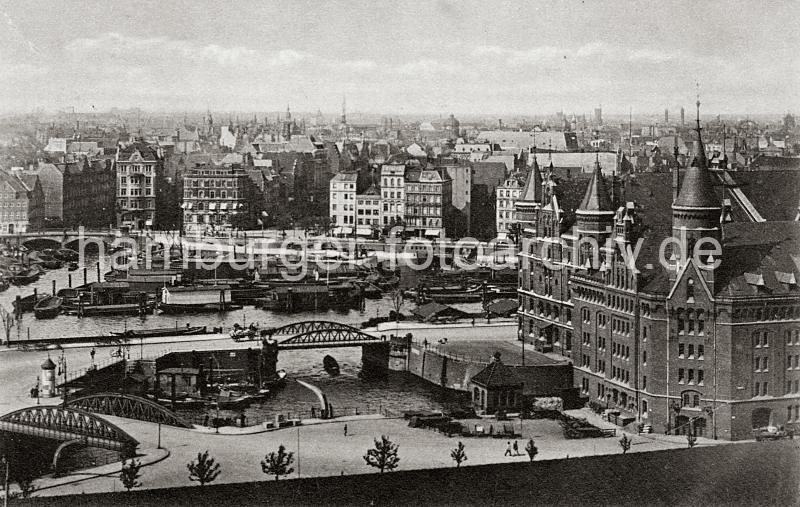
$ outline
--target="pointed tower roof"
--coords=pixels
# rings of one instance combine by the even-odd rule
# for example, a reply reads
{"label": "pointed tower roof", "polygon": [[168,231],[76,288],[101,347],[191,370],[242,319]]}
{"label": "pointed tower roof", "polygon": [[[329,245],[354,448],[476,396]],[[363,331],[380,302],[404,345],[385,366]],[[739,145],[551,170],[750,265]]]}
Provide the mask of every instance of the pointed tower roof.
{"label": "pointed tower roof", "polygon": [[700,103],[698,100],[697,105],[698,110],[696,122],[696,130],[698,138],[698,150],[690,166],[685,173],[678,197],[672,207],[711,208],[721,208],[720,202],[715,194],[704,146],[702,141],[699,114],[699,107]]}
{"label": "pointed tower roof", "polygon": [[534,157],[534,163],[529,175],[521,198],[519,199],[523,201],[542,203],[542,181],[541,172],[535,155]]}
{"label": "pointed tower roof", "polygon": [[597,154],[593,175],[582,201],[577,211],[578,213],[585,212],[607,212],[614,213],[613,206],[606,187],[599,161],[599,156]]}

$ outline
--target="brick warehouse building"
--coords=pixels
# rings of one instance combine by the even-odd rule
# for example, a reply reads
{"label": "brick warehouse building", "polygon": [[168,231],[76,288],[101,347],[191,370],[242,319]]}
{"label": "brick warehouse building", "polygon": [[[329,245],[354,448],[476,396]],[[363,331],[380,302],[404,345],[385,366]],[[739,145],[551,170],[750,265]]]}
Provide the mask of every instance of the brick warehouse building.
{"label": "brick warehouse building", "polygon": [[[797,203],[770,201],[762,185],[796,188],[798,175],[786,173],[749,188],[736,181],[753,181],[753,174],[709,171],[698,124],[698,155],[685,171],[625,175],[607,183],[597,162],[591,181],[557,179],[550,168],[544,178],[535,163],[516,211],[524,231],[520,256],[520,337],[542,351],[572,358],[575,383],[588,398],[620,410],[660,431],[683,433],[692,430],[702,436],[735,439],[751,438],[751,429],[771,424],[797,427],[800,420],[800,292],[796,283],[800,273],[800,223],[784,220]],[[689,253],[700,237],[714,237],[722,243],[722,255],[693,258],[673,248],[666,248],[667,268],[659,263],[659,248],[663,238],[685,236]],[[617,248],[592,250],[593,246],[579,241],[594,237],[602,247],[608,238],[633,248],[641,237],[644,241],[632,272]],[[721,262],[716,269],[704,269],[712,262]]]}

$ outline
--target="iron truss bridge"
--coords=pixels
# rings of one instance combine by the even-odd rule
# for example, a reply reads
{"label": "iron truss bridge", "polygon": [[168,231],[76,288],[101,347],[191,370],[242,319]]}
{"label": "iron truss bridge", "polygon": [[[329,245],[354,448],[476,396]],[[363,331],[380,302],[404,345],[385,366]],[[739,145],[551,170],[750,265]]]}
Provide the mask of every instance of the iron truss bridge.
{"label": "iron truss bridge", "polygon": [[363,332],[355,327],[335,322],[325,321],[304,321],[266,330],[267,335],[271,337],[280,336],[291,336],[279,342],[279,349],[284,350],[318,348],[345,347],[375,344],[385,342],[386,340]]}
{"label": "iron truss bridge", "polygon": [[89,412],[164,424],[184,428],[192,428],[193,426],[171,411],[155,402],[138,396],[115,393],[98,393],[67,400],[66,407],[81,409]]}
{"label": "iron truss bridge", "polygon": [[131,454],[140,443],[127,433],[115,425],[90,412],[77,408],[58,406],[37,406],[19,410],[3,415],[0,419],[0,431],[4,431],[66,442],[79,442],[87,446],[96,447]]}

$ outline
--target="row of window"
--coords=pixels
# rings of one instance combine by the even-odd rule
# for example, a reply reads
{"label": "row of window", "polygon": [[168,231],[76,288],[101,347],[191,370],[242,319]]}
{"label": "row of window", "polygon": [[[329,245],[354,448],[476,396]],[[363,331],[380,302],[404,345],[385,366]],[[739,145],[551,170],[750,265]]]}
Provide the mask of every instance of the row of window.
{"label": "row of window", "polygon": [[800,422],[800,405],[796,405],[792,406],[787,406],[787,422]]}
{"label": "row of window", "polygon": [[361,206],[379,206],[380,202],[379,200],[365,200],[362,199],[358,200],[358,205]]}
{"label": "row of window", "polygon": [[704,334],[704,312],[701,310],[689,310],[679,309],[676,311],[677,329],[679,334],[687,334],[691,335],[695,334],[700,335]]}
{"label": "row of window", "polygon": [[745,322],[771,320],[787,320],[800,318],[800,306],[795,306],[791,307],[779,307],[744,309],[733,309],[733,318],[734,322]]}
{"label": "row of window", "polygon": [[203,180],[184,178],[184,186],[187,187],[200,188],[198,187],[209,188],[221,188],[228,187],[228,188],[237,186],[236,181],[232,179],[225,179]]}
{"label": "row of window", "polygon": [[[214,190],[209,190],[207,194],[204,190],[197,191],[188,189],[184,191],[184,198],[202,198],[217,199],[215,198],[227,199],[229,195],[226,190],[221,190],[218,195]],[[236,199],[237,197],[237,191],[232,189],[230,197]]]}
{"label": "row of window", "polygon": [[800,380],[794,379],[796,380],[787,380],[786,383],[786,389],[785,393],[788,394],[795,394],[800,392]]}
{"label": "row of window", "polygon": [[612,340],[612,354],[613,356],[625,359],[629,359],[630,353],[630,348]]}
{"label": "row of window", "polygon": [[800,355],[787,355],[786,358],[787,370],[792,369],[800,369]]}
{"label": "row of window", "polygon": [[134,164],[129,165],[121,161],[117,163],[118,172],[122,173],[133,172],[131,173],[139,172],[143,172],[147,174],[152,172],[153,165],[149,164],[144,165]]}
{"label": "row of window", "polygon": [[697,385],[704,385],[704,370],[700,369],[696,370],[692,368],[688,369],[680,368],[678,370],[678,383],[684,383],[693,384],[696,382]]}
{"label": "row of window", "polygon": [[[119,199],[118,202],[118,206],[121,208],[140,209],[140,201],[135,199],[129,201],[126,199]],[[141,207],[148,209],[154,207],[154,203],[152,199],[147,199],[149,200],[144,201],[144,205]]]}
{"label": "row of window", "polygon": [[396,178],[392,177],[392,178],[383,177],[383,186],[387,186],[396,187],[394,186],[402,187],[405,181],[401,178]]}
{"label": "row of window", "polygon": [[608,294],[607,297],[606,305],[610,308],[617,310],[620,310],[631,313],[633,312],[634,304],[633,299],[626,297],[612,294]]}
{"label": "row of window", "polygon": [[[131,188],[130,191],[130,196],[142,196],[141,188]],[[125,196],[129,195],[127,188],[119,188],[119,196]],[[152,187],[147,187],[144,194],[148,196],[152,195]]]}
{"label": "row of window", "polygon": [[366,209],[360,208],[356,211],[358,215],[379,215],[379,210],[375,209]]}
{"label": "row of window", "polygon": [[765,357],[753,357],[754,363],[754,372],[769,372],[769,357],[763,356]]}
{"label": "row of window", "polygon": [[696,346],[692,343],[687,344],[680,342],[678,344],[678,357],[682,359],[696,359],[700,360],[704,359],[704,344],[697,344]]}
{"label": "row of window", "polygon": [[630,335],[630,322],[616,318],[612,318],[612,332],[619,334]]}
{"label": "row of window", "polygon": [[765,396],[769,394],[769,382],[764,382],[762,383],[758,382],[754,382],[753,387],[753,396]]}
{"label": "row of window", "polygon": [[442,188],[442,184],[417,184],[411,183],[407,185],[407,192],[435,194],[441,194]]}
{"label": "row of window", "polygon": [[[131,177],[131,185],[141,185],[141,178],[137,178]],[[121,175],[120,180],[120,186],[127,186],[127,177]],[[152,177],[145,177],[144,185],[152,185]]]}
{"label": "row of window", "polygon": [[384,190],[382,193],[383,198],[389,198],[393,199],[397,198],[398,199],[402,199],[404,194],[400,191],[395,192],[393,191],[388,191]]}
{"label": "row of window", "polygon": [[441,208],[433,206],[426,206],[424,207],[415,207],[409,208],[409,213],[412,215],[439,216],[442,214]]}
{"label": "row of window", "polygon": [[622,368],[617,367],[612,365],[612,379],[615,380],[626,383],[628,383],[630,378],[630,371]]}

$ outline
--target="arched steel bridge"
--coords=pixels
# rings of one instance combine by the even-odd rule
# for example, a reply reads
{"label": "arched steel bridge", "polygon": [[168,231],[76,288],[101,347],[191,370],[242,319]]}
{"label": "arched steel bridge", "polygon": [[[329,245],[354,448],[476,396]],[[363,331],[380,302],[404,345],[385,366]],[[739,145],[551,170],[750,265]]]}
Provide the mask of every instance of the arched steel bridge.
{"label": "arched steel bridge", "polygon": [[266,334],[271,337],[280,336],[290,336],[290,338],[278,342],[279,349],[283,350],[298,349],[344,347],[375,344],[386,342],[385,338],[381,338],[363,332],[359,329],[345,324],[328,321],[303,321],[265,330]]}
{"label": "arched steel bridge", "polygon": [[123,453],[123,455],[131,455],[139,444],[133,437],[115,425],[90,412],[76,408],[60,406],[36,406],[22,409],[0,416],[0,431],[10,432],[44,438],[65,442],[77,442],[87,446],[102,448]]}
{"label": "arched steel bridge", "polygon": [[115,393],[97,393],[70,399],[64,404],[68,407],[76,408],[90,412],[163,424],[184,428],[192,428],[193,426],[175,413],[153,401],[138,396]]}

